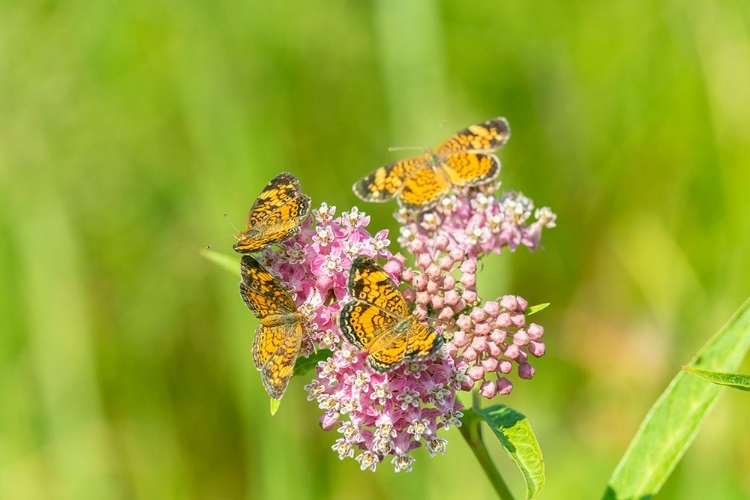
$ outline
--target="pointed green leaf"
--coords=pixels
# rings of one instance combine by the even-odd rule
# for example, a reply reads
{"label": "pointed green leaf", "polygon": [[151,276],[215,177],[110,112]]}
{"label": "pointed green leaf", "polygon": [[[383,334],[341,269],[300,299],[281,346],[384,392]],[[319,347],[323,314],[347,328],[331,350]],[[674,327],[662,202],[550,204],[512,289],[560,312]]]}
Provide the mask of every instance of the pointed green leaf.
{"label": "pointed green leaf", "polygon": [[527,317],[528,316],[534,314],[541,311],[542,310],[547,308],[550,304],[551,303],[544,303],[540,304],[529,307],[525,313]]}
{"label": "pointed green leaf", "polygon": [[542,489],[545,481],[543,460],[541,450],[529,423],[525,416],[509,407],[503,405],[499,405],[483,409],[478,411],[495,434],[510,457],[517,465],[526,482],[527,499],[533,499]]}
{"label": "pointed green leaf", "polygon": [[750,375],[746,374],[719,372],[704,370],[688,366],[683,367],[683,370],[701,377],[710,382],[746,391],[750,391]]}
{"label": "pointed green leaf", "polygon": [[269,398],[270,404],[270,412],[273,417],[279,409],[281,402],[281,400],[277,400],[272,398]]}
{"label": "pointed green leaf", "polygon": [[[624,456],[611,477],[604,499],[633,499],[649,498],[657,493],[692,441],[721,393],[722,386],[709,384],[681,370],[650,410]],[[710,370],[729,371],[736,370],[750,348],[750,300],[748,300],[719,332],[696,354],[690,365]]]}
{"label": "pointed green leaf", "polygon": [[215,251],[206,249],[201,249],[200,254],[210,261],[227,270],[237,277],[239,274],[239,262],[236,257],[231,257],[225,254],[219,253]]}
{"label": "pointed green leaf", "polygon": [[311,370],[314,369],[318,362],[325,360],[331,357],[333,351],[326,349],[321,349],[313,353],[308,357],[298,357],[295,364],[293,372],[293,376],[300,376],[304,375]]}

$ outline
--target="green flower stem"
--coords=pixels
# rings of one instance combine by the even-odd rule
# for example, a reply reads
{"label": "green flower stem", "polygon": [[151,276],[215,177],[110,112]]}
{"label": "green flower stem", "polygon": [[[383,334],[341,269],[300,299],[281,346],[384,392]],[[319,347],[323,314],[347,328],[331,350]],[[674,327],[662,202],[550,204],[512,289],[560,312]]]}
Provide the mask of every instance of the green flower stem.
{"label": "green flower stem", "polygon": [[463,437],[476,457],[490,482],[493,486],[499,498],[505,500],[513,500],[512,494],[500,473],[495,466],[483,441],[481,425],[483,418],[474,408],[479,409],[479,397],[478,393],[472,392],[473,404],[473,408],[466,410],[462,419],[462,425],[459,429]]}

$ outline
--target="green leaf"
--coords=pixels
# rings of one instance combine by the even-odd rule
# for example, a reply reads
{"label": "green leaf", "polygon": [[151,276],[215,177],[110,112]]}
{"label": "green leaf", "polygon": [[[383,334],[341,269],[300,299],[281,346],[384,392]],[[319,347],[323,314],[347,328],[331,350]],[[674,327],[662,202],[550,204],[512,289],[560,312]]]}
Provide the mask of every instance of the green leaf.
{"label": "green leaf", "polygon": [[527,317],[528,316],[534,314],[542,310],[547,308],[550,304],[551,303],[544,303],[529,307],[525,313]]}
{"label": "green leaf", "polygon": [[503,404],[482,409],[478,411],[495,434],[510,457],[517,465],[526,483],[526,493],[528,499],[534,499],[544,486],[545,479],[544,472],[544,464],[540,447],[528,421],[524,415]]}
{"label": "green leaf", "polygon": [[696,375],[710,382],[720,385],[722,385],[745,391],[750,391],[750,375],[746,374],[719,372],[704,370],[688,366],[684,366],[683,369],[688,372]]}
{"label": "green leaf", "polygon": [[227,270],[237,277],[239,274],[239,261],[234,257],[211,250],[205,249],[201,249],[200,254],[210,261]]}
{"label": "green leaf", "polygon": [[304,375],[315,367],[318,363],[331,357],[333,351],[326,349],[319,349],[318,351],[313,353],[308,357],[298,357],[295,364],[293,372],[293,376],[300,376]]}
{"label": "green leaf", "polygon": [[[681,370],[650,410],[633,440],[611,477],[604,498],[609,499],[638,499],[649,498],[657,493],[691,443],[721,393],[722,386],[707,383]],[[743,305],[728,322],[696,355],[690,364],[693,368],[699,366],[709,370],[728,371],[736,370],[750,348],[750,299]]]}
{"label": "green leaf", "polygon": [[270,404],[270,412],[273,417],[279,409],[281,402],[281,400],[277,400],[272,398],[269,398]]}

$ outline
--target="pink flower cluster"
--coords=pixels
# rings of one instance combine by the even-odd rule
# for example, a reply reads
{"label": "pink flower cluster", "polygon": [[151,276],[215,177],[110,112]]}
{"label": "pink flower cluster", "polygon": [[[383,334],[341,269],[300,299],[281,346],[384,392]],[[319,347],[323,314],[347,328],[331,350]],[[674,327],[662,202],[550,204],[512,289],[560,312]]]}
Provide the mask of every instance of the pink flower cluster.
{"label": "pink flower cluster", "polygon": [[331,349],[332,356],[318,364],[315,378],[306,388],[309,400],[315,400],[324,412],[319,423],[325,431],[337,428],[341,435],[332,448],[343,458],[355,456],[361,468],[373,470],[387,456],[391,456],[395,471],[410,470],[413,460],[410,451],[424,444],[431,455],[445,452],[446,441],[437,435],[438,429],[460,424],[462,404],[456,399],[456,390],[466,383],[465,365],[457,365],[452,358],[439,356],[434,359],[404,365],[388,373],[375,373],[365,361],[367,353],[361,352],[344,340],[336,320],[343,301],[348,300],[346,285],[352,261],[359,253],[387,259],[384,268],[397,284],[406,258],[400,255],[393,256],[388,249],[387,231],[381,231],[373,236],[365,229],[370,219],[355,207],[335,219],[335,208],[322,204],[304,224],[300,233],[280,244],[279,250],[264,249],[263,260],[266,266],[292,288],[299,311],[307,318],[307,335],[303,342],[303,354],[310,355],[316,347]]}
{"label": "pink flower cluster", "polygon": [[[510,191],[505,192],[498,198],[493,195],[500,183],[497,183],[484,186],[464,189],[457,193],[443,198],[434,210],[415,214],[403,209],[396,214],[396,218],[402,225],[399,243],[406,248],[414,240],[422,240],[425,248],[443,251],[457,249],[463,252],[465,260],[476,260],[482,256],[491,253],[500,253],[503,246],[513,251],[520,245],[526,246],[532,251],[539,247],[542,229],[555,227],[556,216],[547,206],[534,211],[534,202],[521,193]],[[533,212],[535,220],[529,224]]]}
{"label": "pink flower cluster", "polygon": [[303,354],[308,355],[318,347],[332,349],[339,345],[342,339],[337,322],[342,300],[346,295],[346,284],[352,260],[359,254],[365,254],[375,258],[380,257],[388,259],[387,268],[401,270],[404,258],[400,256],[394,257],[388,249],[388,230],[382,230],[373,236],[365,229],[370,219],[356,207],[335,218],[335,208],[323,203],[319,209],[313,210],[313,217],[306,219],[300,232],[296,235],[280,244],[278,249],[265,248],[261,259],[267,268],[278,275],[292,290],[299,310],[308,320],[307,336],[303,341]]}
{"label": "pink flower cluster", "polygon": [[[388,251],[387,230],[371,235],[366,228],[370,219],[355,207],[335,218],[335,208],[323,204],[306,220],[300,233],[280,244],[280,250],[263,250],[263,263],[292,288],[298,308],[307,319],[307,335],[303,342],[304,356],[319,348],[331,349],[331,357],[318,363],[315,380],[305,386],[310,401],[315,400],[323,413],[319,423],[324,430],[336,429],[340,435],[333,446],[340,458],[355,458],[363,470],[373,470],[389,455],[396,471],[410,471],[414,460],[410,452],[423,444],[432,456],[445,451],[446,441],[437,435],[438,429],[460,424],[462,405],[456,398],[456,390],[472,390],[478,383],[480,394],[487,398],[509,393],[514,385],[507,377],[515,365],[520,379],[529,379],[535,374],[528,355],[538,357],[544,355],[543,327],[527,322],[528,304],[523,298],[511,295],[483,303],[476,290],[477,262],[485,255],[524,245],[532,250],[539,246],[542,229],[555,227],[555,216],[547,207],[534,211],[533,202],[519,193],[508,192],[497,198],[493,193],[497,185],[462,190],[442,200],[435,210],[417,214],[401,211],[396,216],[402,226],[399,241],[414,257],[415,268],[405,267],[406,258]],[[362,352],[342,338],[337,319],[343,302],[349,300],[346,287],[352,260],[360,253],[385,260],[384,269],[395,281],[407,284],[403,293],[419,320],[429,323],[444,336],[445,346],[434,359],[405,364],[388,373],[375,373],[365,361],[368,352]]]}

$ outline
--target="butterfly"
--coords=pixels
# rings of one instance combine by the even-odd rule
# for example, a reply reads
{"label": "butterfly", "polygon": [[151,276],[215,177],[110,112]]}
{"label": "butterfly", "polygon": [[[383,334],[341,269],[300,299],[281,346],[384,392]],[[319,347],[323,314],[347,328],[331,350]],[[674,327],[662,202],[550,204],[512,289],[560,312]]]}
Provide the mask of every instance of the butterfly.
{"label": "butterfly", "polygon": [[240,253],[251,253],[261,250],[271,244],[280,242],[299,232],[301,223],[307,215],[310,205],[310,198],[302,193],[299,183],[296,177],[289,173],[281,173],[271,180],[259,195],[249,212],[246,231],[234,234],[238,241],[233,246],[234,250]]}
{"label": "butterfly", "polygon": [[443,196],[447,195],[452,187],[475,186],[495,179],[499,173],[500,163],[497,157],[492,153],[504,145],[510,136],[509,124],[505,118],[498,117],[466,128],[447,139],[434,150],[426,149],[424,155],[397,161],[379,168],[353,185],[353,192],[364,201],[384,202],[396,197],[402,207],[415,211],[423,211],[434,207]]}
{"label": "butterfly", "polygon": [[375,260],[368,256],[358,255],[353,262],[348,279],[347,290],[352,300],[342,307],[339,320],[341,329],[346,339],[360,349],[369,351],[367,361],[370,367],[377,372],[387,372],[396,368],[404,362],[425,359],[439,350],[443,341],[441,336],[433,329],[419,322],[417,318],[409,313],[406,301],[391,278]]}
{"label": "butterfly", "polygon": [[261,373],[262,384],[270,397],[277,400],[281,399],[291,378],[296,360],[300,353],[304,329],[304,318],[298,311],[293,297],[271,273],[255,259],[247,254],[241,258],[241,281],[239,285],[240,294],[249,308],[260,321],[256,331],[252,350],[255,366]]}

